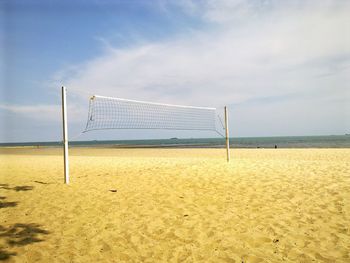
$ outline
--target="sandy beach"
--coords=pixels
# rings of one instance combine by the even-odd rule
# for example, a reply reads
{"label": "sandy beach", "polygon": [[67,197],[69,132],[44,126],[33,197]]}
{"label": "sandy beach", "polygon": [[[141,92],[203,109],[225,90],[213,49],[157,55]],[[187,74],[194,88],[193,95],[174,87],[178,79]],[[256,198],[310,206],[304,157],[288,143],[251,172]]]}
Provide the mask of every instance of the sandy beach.
{"label": "sandy beach", "polygon": [[108,149],[74,148],[70,150],[71,185],[63,185],[63,171],[62,150],[57,148],[38,148],[0,148],[0,260],[7,262],[242,262],[350,262],[350,149],[240,149],[231,151],[232,161],[227,165],[224,149]]}

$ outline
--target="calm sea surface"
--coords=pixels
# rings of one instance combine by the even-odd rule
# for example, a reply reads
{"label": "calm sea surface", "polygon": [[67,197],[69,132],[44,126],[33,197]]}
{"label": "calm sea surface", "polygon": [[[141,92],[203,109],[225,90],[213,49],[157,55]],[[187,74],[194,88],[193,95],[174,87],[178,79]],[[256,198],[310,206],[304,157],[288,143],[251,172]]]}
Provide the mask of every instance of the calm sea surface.
{"label": "calm sea surface", "polygon": [[[333,135],[331,136],[299,136],[277,137],[248,137],[230,138],[230,144],[232,148],[273,148],[276,146],[279,148],[350,148],[350,135]],[[222,138],[179,139],[173,138],[171,139],[147,140],[126,140],[92,141],[74,141],[70,142],[70,146],[120,147],[199,147],[224,147],[226,141]],[[61,142],[29,142],[25,143],[0,143],[0,146],[57,146],[61,145]]]}

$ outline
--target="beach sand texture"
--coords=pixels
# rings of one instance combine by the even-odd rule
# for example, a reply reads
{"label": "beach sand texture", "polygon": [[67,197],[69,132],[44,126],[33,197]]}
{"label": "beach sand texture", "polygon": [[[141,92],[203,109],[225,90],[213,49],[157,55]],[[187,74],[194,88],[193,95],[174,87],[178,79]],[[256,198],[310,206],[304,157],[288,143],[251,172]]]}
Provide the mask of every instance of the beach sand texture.
{"label": "beach sand texture", "polygon": [[253,262],[350,262],[350,149],[232,149],[232,162],[226,163],[224,149],[106,149],[74,148],[70,150],[71,185],[63,185],[62,150],[53,148],[36,149],[26,148],[2,148],[0,152],[0,259],[8,262]]}

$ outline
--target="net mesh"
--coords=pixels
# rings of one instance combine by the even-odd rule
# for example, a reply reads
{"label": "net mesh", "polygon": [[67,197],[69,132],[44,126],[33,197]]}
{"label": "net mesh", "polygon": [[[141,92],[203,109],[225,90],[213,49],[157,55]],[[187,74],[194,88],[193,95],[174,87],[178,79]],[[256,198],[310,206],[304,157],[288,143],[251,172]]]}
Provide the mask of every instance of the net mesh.
{"label": "net mesh", "polygon": [[216,108],[198,107],[173,105],[147,102],[97,96],[93,96],[90,100],[88,119],[84,132],[93,130],[112,129],[158,129],[181,130],[200,130],[215,131],[222,135],[217,129]]}

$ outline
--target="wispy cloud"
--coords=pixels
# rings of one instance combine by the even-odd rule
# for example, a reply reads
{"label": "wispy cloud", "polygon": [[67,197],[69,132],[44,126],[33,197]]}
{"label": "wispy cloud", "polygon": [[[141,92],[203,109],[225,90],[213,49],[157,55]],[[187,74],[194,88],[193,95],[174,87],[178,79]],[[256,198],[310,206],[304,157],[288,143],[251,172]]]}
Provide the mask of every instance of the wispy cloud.
{"label": "wispy cloud", "polygon": [[[191,26],[180,28],[177,33],[162,39],[149,41],[125,37],[134,40],[130,45],[114,46],[115,39],[111,40],[105,36],[94,36],[104,49],[103,54],[86,62],[66,66],[52,76],[50,84],[56,88],[62,85],[68,86],[69,96],[74,96],[74,103],[69,103],[71,119],[76,123],[85,121],[88,96],[94,94],[168,103],[204,106],[215,106],[232,105],[232,125],[236,135],[261,135],[341,133],[350,128],[349,108],[350,92],[350,35],[347,31],[350,27],[350,1],[283,1],[231,0],[173,1],[159,0],[150,4],[169,17],[176,11],[196,21],[196,27]],[[43,119],[60,118],[60,107],[56,105],[19,106],[2,105],[1,108],[14,113],[26,115],[30,118],[41,115]]]}
{"label": "wispy cloud", "polygon": [[[36,121],[40,123],[60,123],[62,116],[62,110],[61,105],[18,105],[0,104],[0,110],[10,113],[12,117],[17,116],[25,117],[28,119]],[[87,114],[82,108],[81,106],[76,105],[73,103],[68,106],[69,116],[69,121],[74,123],[75,122],[80,122],[82,118],[86,118]]]}
{"label": "wispy cloud", "polygon": [[[114,96],[172,102],[180,102],[194,104],[221,105],[249,100],[260,97],[275,96],[312,90],[316,96],[327,96],[333,89],[326,81],[318,79],[320,75],[327,75],[334,82],[345,77],[337,76],[342,74],[346,75],[349,71],[350,35],[343,30],[350,27],[350,19],[348,15],[350,5],[344,2],[343,6],[333,6],[327,1],[320,5],[317,1],[305,5],[301,4],[287,8],[280,2],[272,2],[267,5],[256,1],[211,1],[207,1],[199,7],[186,0],[184,6],[191,9],[191,15],[197,10],[201,10],[201,18],[209,21],[220,22],[218,26],[202,31],[195,31],[190,35],[181,36],[174,39],[144,44],[132,48],[114,49],[109,46],[104,55],[79,66],[73,73],[70,69],[65,77],[67,86],[82,92],[99,93]],[[339,89],[345,92],[345,83],[342,81],[336,84]],[[334,58],[344,58],[340,68]],[[260,5],[252,5],[256,2]],[[240,22],[236,22],[239,16]]]}
{"label": "wispy cloud", "polygon": [[50,120],[57,119],[60,113],[60,107],[55,105],[29,105],[27,106],[23,105],[0,105],[0,109],[16,114],[25,115],[29,117],[29,118],[41,120]]}

